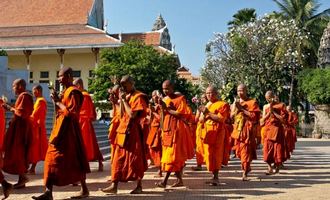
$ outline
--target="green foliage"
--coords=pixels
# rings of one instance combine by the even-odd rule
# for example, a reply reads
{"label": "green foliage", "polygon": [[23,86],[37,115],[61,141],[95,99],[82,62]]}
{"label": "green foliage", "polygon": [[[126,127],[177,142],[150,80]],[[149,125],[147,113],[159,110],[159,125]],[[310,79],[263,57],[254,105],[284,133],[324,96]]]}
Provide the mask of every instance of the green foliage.
{"label": "green foliage", "polygon": [[240,10],[235,14],[233,16],[233,20],[228,22],[228,24],[231,28],[245,24],[249,22],[251,22],[255,20],[256,18],[256,12],[254,8],[245,8]]}
{"label": "green foliage", "polygon": [[7,52],[5,50],[1,49],[0,52],[0,56],[8,56]]}
{"label": "green foliage", "polygon": [[313,104],[330,104],[330,68],[327,68],[323,69],[306,69],[302,71],[299,75],[298,82],[299,80],[299,89],[302,91],[306,94],[307,94],[307,99]]}
{"label": "green foliage", "polygon": [[177,57],[172,54],[163,54],[154,49],[152,46],[147,46],[137,41],[131,41],[118,48],[105,49],[101,51],[101,58],[100,65],[94,71],[94,77],[91,81],[90,89],[94,94],[94,98],[99,101],[107,99],[107,89],[113,86],[114,84],[119,82],[121,77],[128,74],[134,78],[136,88],[150,96],[152,91],[157,89],[161,91],[162,89],[162,82],[167,79],[169,79],[176,82],[176,89],[189,98],[189,95],[195,91],[192,85],[183,80],[178,79],[176,72],[178,65]]}

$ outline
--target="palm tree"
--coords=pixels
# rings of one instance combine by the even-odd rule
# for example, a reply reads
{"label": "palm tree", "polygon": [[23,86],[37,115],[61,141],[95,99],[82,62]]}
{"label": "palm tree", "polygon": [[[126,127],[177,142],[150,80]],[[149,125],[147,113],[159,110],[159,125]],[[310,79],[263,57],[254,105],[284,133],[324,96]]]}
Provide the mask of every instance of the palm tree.
{"label": "palm tree", "polygon": [[256,18],[256,13],[255,9],[251,8],[245,8],[240,10],[235,14],[233,16],[233,20],[228,22],[228,24],[230,27],[231,28],[242,25],[249,22],[254,21]]}

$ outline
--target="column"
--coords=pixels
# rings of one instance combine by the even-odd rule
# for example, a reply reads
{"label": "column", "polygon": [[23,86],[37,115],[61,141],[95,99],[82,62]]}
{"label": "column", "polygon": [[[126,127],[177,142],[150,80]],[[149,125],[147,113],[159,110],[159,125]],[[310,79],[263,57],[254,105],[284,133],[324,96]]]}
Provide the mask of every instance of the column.
{"label": "column", "polygon": [[26,67],[29,72],[30,70],[30,58],[32,51],[33,50],[23,50],[23,52],[26,58]]}
{"label": "column", "polygon": [[57,52],[60,57],[60,68],[63,68],[64,64],[64,57],[65,49],[57,49]]}
{"label": "column", "polygon": [[99,67],[98,66],[99,58],[99,50],[101,49],[97,48],[93,48],[91,49],[94,55],[95,59],[95,68]]}

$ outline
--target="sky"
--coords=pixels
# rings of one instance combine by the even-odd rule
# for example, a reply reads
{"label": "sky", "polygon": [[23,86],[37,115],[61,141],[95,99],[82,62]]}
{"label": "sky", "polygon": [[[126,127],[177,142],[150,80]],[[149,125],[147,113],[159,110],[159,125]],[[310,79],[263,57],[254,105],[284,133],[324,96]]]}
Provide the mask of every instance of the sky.
{"label": "sky", "polygon": [[[108,23],[107,29],[109,33],[119,33],[146,32],[151,30],[155,21],[160,13],[168,26],[172,44],[175,45],[175,51],[179,56],[182,65],[186,66],[195,75],[199,75],[201,67],[205,64],[205,47],[208,41],[212,39],[215,32],[220,32],[224,33],[228,31],[227,22],[233,19],[232,16],[239,10],[245,8],[252,8],[256,9],[257,16],[262,16],[273,11],[280,11],[274,0],[104,0],[104,4],[105,18]],[[330,0],[318,0],[321,4],[320,11],[330,8]]]}

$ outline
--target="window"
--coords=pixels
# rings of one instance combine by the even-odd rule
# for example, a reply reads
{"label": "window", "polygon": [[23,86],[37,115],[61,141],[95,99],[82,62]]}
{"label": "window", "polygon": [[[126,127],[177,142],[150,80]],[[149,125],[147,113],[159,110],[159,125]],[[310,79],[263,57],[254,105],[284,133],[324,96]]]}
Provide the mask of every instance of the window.
{"label": "window", "polygon": [[28,81],[31,83],[33,83],[33,80]]}
{"label": "window", "polygon": [[40,71],[40,78],[49,78],[49,72],[47,71]]}
{"label": "window", "polygon": [[33,77],[33,72],[31,70],[30,75],[30,79],[34,78]]}
{"label": "window", "polygon": [[73,77],[78,78],[82,77],[81,76],[81,71],[76,71],[74,70],[72,71]]}
{"label": "window", "polygon": [[39,80],[39,83],[47,83],[48,85],[49,81],[50,80]]}

